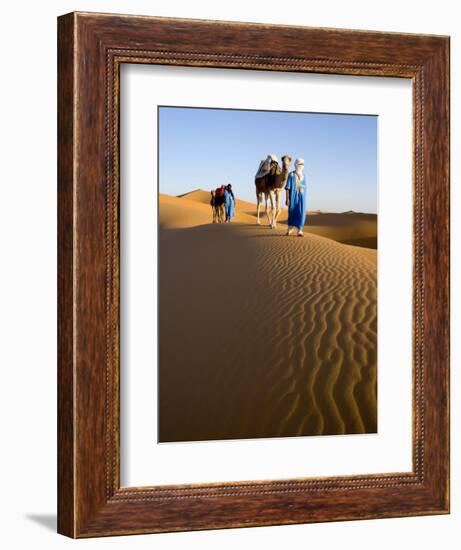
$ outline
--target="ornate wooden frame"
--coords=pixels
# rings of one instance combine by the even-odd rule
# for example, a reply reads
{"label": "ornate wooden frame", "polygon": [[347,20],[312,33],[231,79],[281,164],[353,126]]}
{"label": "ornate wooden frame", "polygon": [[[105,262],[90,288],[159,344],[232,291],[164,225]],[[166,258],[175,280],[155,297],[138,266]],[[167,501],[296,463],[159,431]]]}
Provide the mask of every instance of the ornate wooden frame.
{"label": "ornate wooden frame", "polygon": [[[59,294],[58,361],[58,531],[72,538],[125,534],[448,513],[449,507],[449,41],[447,37],[130,16],[72,13],[58,19],[58,107],[59,160],[58,165]],[[136,63],[401,77],[412,78],[414,103],[414,253],[413,468],[411,472],[314,479],[121,488],[119,481],[119,150],[119,64]]]}

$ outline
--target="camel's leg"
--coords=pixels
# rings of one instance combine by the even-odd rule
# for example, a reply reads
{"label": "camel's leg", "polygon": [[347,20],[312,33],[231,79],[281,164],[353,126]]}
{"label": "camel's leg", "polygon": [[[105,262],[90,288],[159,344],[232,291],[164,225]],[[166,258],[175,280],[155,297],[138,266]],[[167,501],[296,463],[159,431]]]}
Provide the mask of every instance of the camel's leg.
{"label": "camel's leg", "polygon": [[[266,213],[268,221],[269,227],[273,228],[274,204],[274,195],[272,191],[271,191],[267,193],[266,198]],[[268,208],[268,203],[267,198],[269,198],[270,206],[270,211]]]}
{"label": "camel's leg", "polygon": [[265,213],[268,220],[268,225],[270,225],[270,221],[268,209],[268,193],[264,193],[265,205]]}
{"label": "camel's leg", "polygon": [[256,224],[259,225],[260,225],[260,210],[262,199],[262,193],[257,192],[259,193],[255,194],[257,195],[257,219]]}
{"label": "camel's leg", "polygon": [[280,204],[280,198],[281,194],[280,189],[276,189],[274,193],[275,193],[275,213],[273,217],[273,227],[276,228],[277,226],[278,217],[279,217],[281,211]]}
{"label": "camel's leg", "polygon": [[212,207],[212,222],[213,224],[216,223],[216,209],[213,205]]}

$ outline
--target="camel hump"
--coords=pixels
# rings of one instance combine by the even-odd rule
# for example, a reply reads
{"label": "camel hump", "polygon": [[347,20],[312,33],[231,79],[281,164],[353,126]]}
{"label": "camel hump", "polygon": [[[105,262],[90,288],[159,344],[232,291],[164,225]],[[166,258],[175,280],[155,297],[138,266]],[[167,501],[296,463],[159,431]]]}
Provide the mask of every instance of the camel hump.
{"label": "camel hump", "polygon": [[258,170],[255,176],[255,180],[263,177],[269,173],[270,169],[270,157],[267,158],[267,159],[260,162]]}

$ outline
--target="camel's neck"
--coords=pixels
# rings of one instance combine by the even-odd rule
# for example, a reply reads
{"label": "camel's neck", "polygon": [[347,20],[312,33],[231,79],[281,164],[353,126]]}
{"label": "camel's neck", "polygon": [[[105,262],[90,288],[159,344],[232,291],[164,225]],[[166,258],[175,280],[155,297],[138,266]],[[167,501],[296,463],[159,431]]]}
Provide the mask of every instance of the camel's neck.
{"label": "camel's neck", "polygon": [[284,186],[287,180],[288,176],[288,170],[284,165],[281,170],[280,167],[278,173],[274,175],[272,184],[273,188],[278,189],[282,189]]}
{"label": "camel's neck", "polygon": [[289,170],[284,164],[282,168],[281,179],[283,184],[285,184],[288,178]]}

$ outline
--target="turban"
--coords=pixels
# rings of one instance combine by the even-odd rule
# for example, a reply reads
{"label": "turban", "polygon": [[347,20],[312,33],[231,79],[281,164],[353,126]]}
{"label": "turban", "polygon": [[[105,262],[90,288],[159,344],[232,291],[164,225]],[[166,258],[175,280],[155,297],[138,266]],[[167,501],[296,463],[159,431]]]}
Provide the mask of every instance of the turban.
{"label": "turban", "polygon": [[304,176],[303,170],[304,168],[304,159],[300,158],[296,158],[295,163],[296,170],[295,172],[297,177],[296,180],[296,190],[299,191],[299,189],[300,183]]}

